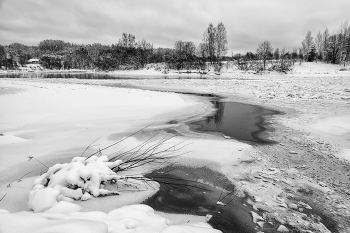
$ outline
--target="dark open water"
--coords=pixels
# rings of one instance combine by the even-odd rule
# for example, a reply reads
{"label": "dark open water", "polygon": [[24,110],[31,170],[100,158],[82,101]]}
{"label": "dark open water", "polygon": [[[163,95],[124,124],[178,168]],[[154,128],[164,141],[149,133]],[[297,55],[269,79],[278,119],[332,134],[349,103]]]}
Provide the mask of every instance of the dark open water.
{"label": "dark open water", "polygon": [[275,114],[280,114],[280,112],[263,108],[259,106],[246,104],[235,102],[223,102],[219,100],[212,101],[212,103],[217,110],[211,115],[199,121],[189,123],[191,130],[206,132],[219,132],[226,136],[240,140],[261,143],[275,143],[274,141],[262,136],[269,127],[269,131],[273,130],[269,123],[266,120],[266,118]]}

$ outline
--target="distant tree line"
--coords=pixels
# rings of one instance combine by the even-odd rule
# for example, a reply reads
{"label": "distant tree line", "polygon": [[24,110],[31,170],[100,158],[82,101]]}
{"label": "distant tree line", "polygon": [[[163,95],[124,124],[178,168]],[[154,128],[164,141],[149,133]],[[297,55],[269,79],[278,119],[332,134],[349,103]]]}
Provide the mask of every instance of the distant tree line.
{"label": "distant tree line", "polygon": [[123,33],[121,39],[115,44],[110,45],[94,44],[76,44],[65,42],[61,40],[55,40],[47,39],[42,41],[36,46],[29,46],[18,43],[2,46],[0,44],[0,67],[7,69],[13,69],[25,65],[29,59],[34,58],[40,59],[42,67],[49,69],[100,69],[98,70],[138,69],[142,68],[149,63],[166,63],[169,68],[178,69],[184,69],[201,68],[207,61],[219,63],[221,59],[227,50],[227,39],[225,26],[221,23],[215,28],[211,23],[204,34],[203,42],[197,48],[193,42],[189,41],[176,41],[173,48],[154,48],[153,44],[145,40],[137,41],[134,35],[127,33]]}
{"label": "distant tree line", "polygon": [[133,34],[123,33],[122,36],[116,44],[108,45],[103,45],[98,43],[92,44],[77,44],[65,42],[61,40],[53,40],[49,39],[41,41],[37,46],[29,46],[18,43],[13,43],[9,45],[0,45],[0,68],[10,69],[14,69],[25,65],[29,59],[34,58],[40,59],[42,67],[49,69],[85,69],[114,70],[139,69],[144,68],[146,64],[153,63],[164,63],[167,68],[174,69],[204,69],[210,64],[215,67],[221,67],[221,61],[234,61],[244,70],[247,64],[259,64],[259,69],[266,69],[267,63],[270,67],[272,61],[281,65],[279,69],[283,70],[286,64],[286,69],[297,60],[313,61],[318,60],[333,63],[340,63],[344,61],[350,61],[350,27],[347,22],[341,24],[339,30],[331,34],[325,29],[324,33],[319,32],[314,39],[309,30],[304,39],[300,48],[296,48],[290,52],[280,48],[273,49],[269,41],[265,41],[260,44],[255,52],[248,52],[245,54],[231,54],[231,56],[227,56],[228,44],[226,28],[222,22],[215,27],[211,22],[204,32],[202,42],[197,46],[191,41],[176,41],[173,48],[154,48],[153,44],[143,39],[138,42]]}
{"label": "distant tree line", "polygon": [[103,70],[122,69],[137,69],[143,66],[149,62],[154,49],[152,44],[144,40],[136,41],[134,35],[123,33],[122,37],[117,44],[114,44],[110,46],[99,44],[86,44],[84,45],[68,43],[61,40],[44,40],[39,43],[38,46],[27,46],[19,43],[15,43],[5,46],[0,46],[0,66],[10,69],[25,65],[30,58],[40,58],[42,66],[48,69],[99,69]]}
{"label": "distant tree line", "polygon": [[231,54],[231,57],[224,58],[228,61],[234,61],[235,66],[239,68],[238,69],[247,71],[248,70],[252,70],[258,72],[265,70],[284,72],[291,70],[292,67],[296,61],[302,59],[303,57],[296,47],[292,52],[286,50],[285,48],[280,49],[278,48],[274,49],[272,46],[270,41],[266,40],[259,44],[255,52],[248,52],[245,54]]}
{"label": "distant tree line", "polygon": [[302,42],[302,46],[300,49],[302,53],[303,57],[305,61],[311,61],[318,60],[335,64],[344,63],[350,61],[350,26],[347,21],[340,25],[339,29],[331,34],[326,27],[325,32],[319,32],[314,39],[312,36],[311,31],[308,31],[305,38]]}
{"label": "distant tree line", "polygon": [[[278,49],[280,48],[273,49],[269,41],[265,41],[258,45],[258,47],[255,53],[251,52],[247,52],[246,54],[231,54],[231,57],[226,57],[223,59],[227,60],[236,61],[239,68],[243,70],[260,68],[258,69],[266,69],[266,63],[269,63],[269,67],[273,66],[278,70],[288,70],[297,60],[310,62],[315,61],[322,61],[335,64],[350,62],[350,25],[346,22],[341,24],[338,30],[330,35],[327,27],[323,33],[319,32],[315,38],[313,38],[310,31],[308,31],[302,43],[300,48],[294,48],[291,52],[284,49],[286,48]],[[261,60],[261,63],[256,62]]]}

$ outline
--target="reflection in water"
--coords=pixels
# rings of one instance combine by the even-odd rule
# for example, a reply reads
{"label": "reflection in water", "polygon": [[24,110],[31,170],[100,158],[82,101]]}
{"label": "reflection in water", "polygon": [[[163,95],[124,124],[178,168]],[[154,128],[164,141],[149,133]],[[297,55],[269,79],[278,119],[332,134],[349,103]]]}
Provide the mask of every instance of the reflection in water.
{"label": "reflection in water", "polygon": [[[68,72],[59,71],[55,72],[54,71],[50,72],[26,72],[12,73],[0,74],[0,78],[47,78],[68,79],[72,78],[81,79],[114,79],[118,80],[129,79],[203,79],[198,76],[187,76],[182,74],[178,76],[174,75],[167,76],[157,75],[151,75],[153,74],[146,75],[124,74],[118,74],[118,75],[111,73],[112,74],[93,72],[86,72],[86,73],[70,71]],[[211,79],[209,77],[205,79]],[[211,77],[214,78],[216,77]]]}
{"label": "reflection in water", "polygon": [[224,113],[225,103],[226,102],[214,101],[213,104],[216,109],[215,115],[207,117],[207,121],[206,119],[207,124],[211,124],[214,123],[219,126],[222,125],[222,121]]}
{"label": "reflection in water", "polygon": [[79,79],[107,79],[116,78],[111,76],[106,75],[91,73],[73,73],[75,72],[67,73],[55,73],[35,72],[30,72],[28,73],[20,73],[12,74],[10,73],[2,75],[0,77],[5,78],[46,78],[51,79],[49,78],[66,79],[76,78]]}
{"label": "reflection in water", "polygon": [[273,142],[269,140],[259,137],[266,129],[266,124],[264,121],[264,116],[269,115],[277,114],[278,112],[270,110],[257,106],[240,103],[232,102],[228,102],[214,101],[212,102],[217,111],[213,115],[209,116],[202,120],[195,122],[191,123],[191,125],[194,125],[196,130],[203,131],[211,131],[220,132],[227,136],[237,139],[255,142],[266,143]]}
{"label": "reflection in water", "polygon": [[[119,76],[105,74],[95,73],[85,73],[69,72],[71,73],[63,72],[59,72],[55,73],[55,72],[50,73],[46,72],[24,72],[22,73],[12,73],[2,74],[1,73],[0,78],[33,78],[54,79],[73,79],[71,78],[78,79],[115,79],[145,79],[154,78],[154,76],[140,75],[139,76],[135,75],[117,75]],[[158,79],[162,79],[164,77],[160,76],[159,75]]]}

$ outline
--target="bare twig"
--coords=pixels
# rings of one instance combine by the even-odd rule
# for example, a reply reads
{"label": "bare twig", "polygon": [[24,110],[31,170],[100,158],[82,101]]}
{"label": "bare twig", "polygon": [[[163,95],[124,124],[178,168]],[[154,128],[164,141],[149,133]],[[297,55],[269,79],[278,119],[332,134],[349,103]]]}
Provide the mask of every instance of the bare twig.
{"label": "bare twig", "polygon": [[133,133],[126,137],[125,137],[122,139],[118,141],[117,142],[110,145],[92,154],[85,159],[87,159],[96,154],[102,152],[102,151],[111,147],[129,138],[145,129],[155,123],[152,123],[148,125]]}
{"label": "bare twig", "polygon": [[[226,205],[230,204],[234,199],[237,199],[235,198],[239,195],[237,194],[238,195],[233,196],[235,197],[231,199]],[[239,192],[242,188],[242,184],[237,191],[237,193],[239,193]]]}
{"label": "bare twig", "polygon": [[1,201],[4,199],[7,194],[6,192],[4,195],[0,200]]}
{"label": "bare twig", "polygon": [[21,179],[27,175],[33,172],[34,170],[31,171],[22,176],[18,179],[16,179],[10,182],[7,186],[7,187],[11,187],[11,184],[16,181],[21,182],[19,181],[23,181]]}
{"label": "bare twig", "polygon": [[40,163],[48,169],[50,168],[39,160],[37,159],[33,156],[29,156],[28,158],[30,159],[27,161],[31,161],[29,160],[34,159]]}
{"label": "bare twig", "polygon": [[224,185],[224,186],[221,191],[220,195],[217,202],[219,202],[223,193],[224,189],[225,189],[227,184],[226,185],[226,181]]}
{"label": "bare twig", "polygon": [[23,181],[21,179],[27,175],[35,171],[33,170],[29,172],[22,176],[17,180],[18,182]]}
{"label": "bare twig", "polygon": [[98,138],[87,146],[86,148],[80,156],[81,158],[83,156],[85,152],[89,149],[91,145],[101,138],[102,137]]}
{"label": "bare twig", "polygon": [[156,165],[162,165],[177,157],[185,154],[190,152],[179,153],[179,151],[191,143],[183,144],[187,141],[185,140],[170,146],[163,146],[167,143],[174,137],[168,137],[166,136],[156,141],[155,135],[139,145],[133,148],[118,155],[113,155],[113,158],[110,158],[110,161],[122,160],[122,163],[117,166],[112,168],[115,172],[123,171],[142,166],[149,164]]}

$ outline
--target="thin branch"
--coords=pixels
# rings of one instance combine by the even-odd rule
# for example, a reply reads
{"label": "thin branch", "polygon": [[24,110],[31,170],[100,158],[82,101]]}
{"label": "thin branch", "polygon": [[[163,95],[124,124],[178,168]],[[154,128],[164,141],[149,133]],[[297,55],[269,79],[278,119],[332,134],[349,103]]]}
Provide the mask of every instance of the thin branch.
{"label": "thin branch", "polygon": [[39,160],[37,159],[33,156],[30,156],[28,157],[30,162],[31,159],[34,159],[40,163],[48,169],[50,168]]}
{"label": "thin branch", "polygon": [[4,195],[0,200],[1,201],[4,199],[7,194],[6,192]]}
{"label": "thin branch", "polygon": [[81,158],[83,156],[85,152],[89,149],[91,145],[101,138],[100,136],[99,138],[98,138],[87,146],[86,148],[80,156]]}
{"label": "thin branch", "polygon": [[120,140],[115,143],[112,144],[100,150],[99,151],[92,154],[85,159],[87,159],[96,154],[103,151],[104,150],[109,148],[129,138],[145,129],[155,123],[152,123],[148,125],[135,132],[128,136],[123,138],[123,139]]}
{"label": "thin branch", "polygon": [[33,170],[29,172],[19,178],[18,181],[21,181],[22,178],[31,173],[35,171]]}
{"label": "thin branch", "polygon": [[[226,205],[230,204],[238,195],[234,195],[236,196],[230,200]],[[242,186],[242,184],[239,189],[238,188],[237,193],[241,190]]]}
{"label": "thin branch", "polygon": [[220,195],[217,202],[219,202],[224,190],[225,189],[227,184],[226,185],[226,181],[224,185],[224,186],[221,191]]}

